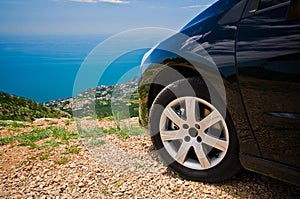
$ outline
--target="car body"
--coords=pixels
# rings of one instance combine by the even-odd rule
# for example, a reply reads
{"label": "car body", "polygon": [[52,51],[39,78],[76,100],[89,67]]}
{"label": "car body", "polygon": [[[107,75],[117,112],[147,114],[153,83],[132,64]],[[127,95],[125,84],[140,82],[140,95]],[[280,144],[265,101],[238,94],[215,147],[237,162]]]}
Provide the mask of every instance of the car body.
{"label": "car body", "polygon": [[[139,84],[140,108],[140,121],[142,125],[149,126],[153,142],[162,157],[169,166],[183,177],[203,181],[214,182],[226,179],[235,174],[241,166],[249,170],[299,185],[300,181],[300,74],[300,4],[298,0],[219,0],[197,16],[177,33],[159,44],[152,49],[144,56],[141,66]],[[215,142],[223,146],[216,149],[206,140],[214,136],[206,134],[208,130],[201,130],[203,124],[201,120],[212,115],[214,109],[219,110],[216,117],[220,117],[218,123],[222,135],[217,135]],[[181,124],[189,120],[188,111],[195,111],[194,106],[188,108],[189,102],[195,103],[196,108],[203,106],[203,113],[198,113],[194,123]],[[184,83],[191,84],[196,93],[193,99],[185,89]],[[178,141],[166,139],[165,133],[178,132]],[[172,89],[180,94],[175,94],[177,99],[169,93]],[[218,99],[216,104],[212,103],[212,96]],[[206,147],[197,151],[198,144]],[[218,177],[222,173],[228,173],[228,175]],[[184,109],[178,108],[173,107],[182,105]],[[207,158],[202,159],[203,151]],[[218,108],[226,106],[225,111]],[[175,115],[169,111],[176,111]],[[213,120],[213,116],[207,119]],[[185,143],[186,151],[183,149]]]}

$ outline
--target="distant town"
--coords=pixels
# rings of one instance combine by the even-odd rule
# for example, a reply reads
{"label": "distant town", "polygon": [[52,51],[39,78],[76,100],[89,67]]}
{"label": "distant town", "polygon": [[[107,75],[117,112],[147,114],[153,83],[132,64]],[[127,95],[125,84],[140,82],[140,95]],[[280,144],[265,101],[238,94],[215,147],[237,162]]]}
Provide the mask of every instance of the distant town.
{"label": "distant town", "polygon": [[125,105],[132,109],[133,113],[133,115],[137,115],[138,98],[137,91],[137,83],[136,78],[126,83],[114,85],[112,86],[102,85],[95,88],[90,88],[81,93],[74,97],[54,100],[42,104],[45,106],[54,108],[58,108],[69,113],[73,115],[89,115],[95,109],[99,117],[111,116],[111,104],[123,106]]}

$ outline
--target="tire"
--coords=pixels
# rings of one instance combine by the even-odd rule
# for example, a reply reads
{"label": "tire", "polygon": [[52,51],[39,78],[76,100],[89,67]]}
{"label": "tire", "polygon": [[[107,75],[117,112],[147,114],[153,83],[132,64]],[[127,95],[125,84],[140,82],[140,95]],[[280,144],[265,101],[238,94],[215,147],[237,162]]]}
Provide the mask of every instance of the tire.
{"label": "tire", "polygon": [[[231,177],[240,169],[238,140],[232,122],[228,113],[226,113],[226,118],[219,112],[222,102],[212,106],[207,85],[199,78],[191,78],[177,81],[169,85],[161,91],[155,99],[151,107],[149,117],[149,128],[152,141],[156,149],[163,160],[168,166],[182,177],[187,179],[208,182],[217,182],[222,181]],[[216,97],[218,103],[222,98]]]}

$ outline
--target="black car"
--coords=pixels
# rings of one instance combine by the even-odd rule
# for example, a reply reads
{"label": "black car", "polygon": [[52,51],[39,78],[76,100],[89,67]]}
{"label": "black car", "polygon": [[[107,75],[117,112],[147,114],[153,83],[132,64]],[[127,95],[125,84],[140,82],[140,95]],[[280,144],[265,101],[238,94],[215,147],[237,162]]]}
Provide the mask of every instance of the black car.
{"label": "black car", "polygon": [[177,172],[184,178],[209,182],[218,182],[229,178],[237,172],[241,166],[249,170],[296,184],[300,185],[300,29],[300,0],[219,0],[197,16],[176,34],[163,41],[146,53],[141,64],[139,83],[140,111],[140,121],[142,125],[148,126],[153,143],[162,158],[169,167]]}

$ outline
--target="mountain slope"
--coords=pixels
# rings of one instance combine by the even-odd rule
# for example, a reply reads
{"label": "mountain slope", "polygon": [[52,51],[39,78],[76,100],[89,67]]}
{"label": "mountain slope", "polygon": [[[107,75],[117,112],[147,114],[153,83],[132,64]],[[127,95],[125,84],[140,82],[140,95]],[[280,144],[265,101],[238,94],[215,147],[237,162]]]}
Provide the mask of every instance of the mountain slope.
{"label": "mountain slope", "polygon": [[119,113],[120,119],[124,119],[128,117],[128,112],[131,117],[138,117],[138,107],[137,80],[132,78],[132,80],[122,84],[118,84],[111,86],[104,85],[94,88],[90,88],[84,91],[76,96],[72,98],[54,100],[49,102],[45,103],[45,106],[54,108],[58,108],[73,115],[73,116],[78,117],[94,116],[95,115],[99,118],[103,118],[112,116],[114,111]]}
{"label": "mountain slope", "polygon": [[2,92],[0,92],[0,119],[3,120],[8,120],[8,119],[12,120],[31,121],[35,119],[36,118],[40,118],[45,117],[49,118],[70,117],[70,115],[58,109],[54,109],[52,108],[46,107],[31,100],[24,98],[10,95],[6,93]]}

